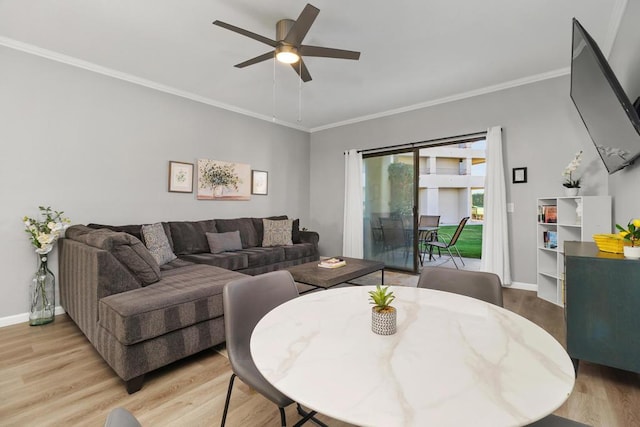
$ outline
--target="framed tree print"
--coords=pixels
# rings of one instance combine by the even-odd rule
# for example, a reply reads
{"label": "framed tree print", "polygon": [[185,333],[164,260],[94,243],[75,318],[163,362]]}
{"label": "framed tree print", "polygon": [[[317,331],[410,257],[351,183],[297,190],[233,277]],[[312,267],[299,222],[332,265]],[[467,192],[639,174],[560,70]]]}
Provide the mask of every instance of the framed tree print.
{"label": "framed tree print", "polygon": [[264,171],[256,170],[252,170],[252,194],[257,195],[268,195],[268,172]]}
{"label": "framed tree print", "polygon": [[168,190],[169,192],[192,193],[193,191],[193,174],[194,164],[174,161],[169,161],[169,175]]}

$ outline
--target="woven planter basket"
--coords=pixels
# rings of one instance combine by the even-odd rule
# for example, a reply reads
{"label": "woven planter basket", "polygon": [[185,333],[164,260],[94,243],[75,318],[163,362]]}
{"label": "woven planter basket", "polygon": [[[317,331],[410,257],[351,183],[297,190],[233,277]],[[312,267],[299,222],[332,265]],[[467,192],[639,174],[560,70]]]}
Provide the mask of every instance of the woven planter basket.
{"label": "woven planter basket", "polygon": [[382,335],[393,335],[396,331],[396,311],[394,307],[388,307],[393,310],[387,311],[377,311],[375,307],[372,307],[372,331],[377,334]]}

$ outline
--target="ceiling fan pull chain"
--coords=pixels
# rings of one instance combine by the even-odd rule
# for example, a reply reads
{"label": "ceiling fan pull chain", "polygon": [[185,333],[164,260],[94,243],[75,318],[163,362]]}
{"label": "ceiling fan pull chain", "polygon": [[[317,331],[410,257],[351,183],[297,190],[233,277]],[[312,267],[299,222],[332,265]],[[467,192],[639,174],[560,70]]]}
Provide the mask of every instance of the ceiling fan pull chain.
{"label": "ceiling fan pull chain", "polygon": [[299,70],[300,70],[299,74],[300,78],[298,79],[299,85],[298,108],[298,122],[301,122],[302,120],[301,114],[302,104],[302,60],[299,60]]}
{"label": "ceiling fan pull chain", "polygon": [[[275,123],[276,121],[276,62],[274,59],[273,64],[273,74],[272,95],[272,122]],[[274,56],[275,58],[275,54],[274,52]]]}

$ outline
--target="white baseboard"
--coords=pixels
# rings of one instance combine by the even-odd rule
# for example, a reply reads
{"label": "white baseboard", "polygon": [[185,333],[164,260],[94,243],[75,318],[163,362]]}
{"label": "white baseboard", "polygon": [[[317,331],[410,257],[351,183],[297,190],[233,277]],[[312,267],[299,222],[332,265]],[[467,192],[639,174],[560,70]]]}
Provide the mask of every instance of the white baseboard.
{"label": "white baseboard", "polygon": [[[29,320],[29,312],[19,314],[0,318],[0,327],[10,326],[11,325],[28,322]],[[65,314],[65,310],[60,306],[56,306],[55,315]]]}
{"label": "white baseboard", "polygon": [[537,284],[533,284],[522,282],[517,282],[513,281],[510,285],[504,287],[522,290],[532,291],[537,292],[538,288]]}

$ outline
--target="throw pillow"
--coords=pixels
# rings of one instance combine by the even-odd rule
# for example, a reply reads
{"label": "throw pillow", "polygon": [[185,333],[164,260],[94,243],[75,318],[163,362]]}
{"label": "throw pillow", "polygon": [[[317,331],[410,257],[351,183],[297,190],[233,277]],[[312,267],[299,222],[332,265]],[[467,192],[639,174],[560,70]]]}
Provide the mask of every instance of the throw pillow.
{"label": "throw pillow", "polygon": [[167,236],[161,223],[156,223],[151,225],[143,225],[141,231],[145,241],[145,244],[156,261],[161,266],[177,258],[175,254],[172,251]]}
{"label": "throw pillow", "polygon": [[206,235],[211,253],[215,254],[220,253],[227,251],[232,251],[239,250],[243,249],[240,234],[238,230],[230,232],[222,233],[215,233],[207,232]]}
{"label": "throw pillow", "polygon": [[292,225],[293,221],[292,219],[282,220],[273,220],[263,219],[264,235],[262,245],[263,247],[267,247],[287,245],[292,245]]}
{"label": "throw pillow", "polygon": [[205,233],[216,231],[215,220],[204,220],[199,221],[169,222],[170,232],[173,242],[173,252],[177,255],[183,255],[209,252],[209,247]]}
{"label": "throw pillow", "polygon": [[258,235],[251,218],[238,218],[234,219],[216,219],[215,222],[216,230],[221,233],[226,232],[230,232],[238,230],[240,233],[241,240],[244,248],[256,247],[259,243],[258,239]]}
{"label": "throw pillow", "polygon": [[299,219],[295,219],[293,222],[292,227],[292,241],[294,244],[299,243],[301,243],[301,239],[299,225]]}

